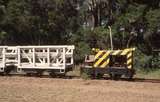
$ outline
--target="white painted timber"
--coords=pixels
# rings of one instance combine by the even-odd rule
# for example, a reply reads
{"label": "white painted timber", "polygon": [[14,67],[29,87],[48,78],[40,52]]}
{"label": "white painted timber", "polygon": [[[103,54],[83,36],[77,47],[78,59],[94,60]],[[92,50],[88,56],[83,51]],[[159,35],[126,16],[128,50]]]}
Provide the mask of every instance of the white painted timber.
{"label": "white painted timber", "polygon": [[28,69],[61,69],[65,70],[67,67],[68,66],[73,65],[73,52],[75,48],[74,45],[51,45],[49,46],[0,46],[0,72],[3,72],[5,67],[9,65],[12,65],[17,66],[18,70],[27,68]]}

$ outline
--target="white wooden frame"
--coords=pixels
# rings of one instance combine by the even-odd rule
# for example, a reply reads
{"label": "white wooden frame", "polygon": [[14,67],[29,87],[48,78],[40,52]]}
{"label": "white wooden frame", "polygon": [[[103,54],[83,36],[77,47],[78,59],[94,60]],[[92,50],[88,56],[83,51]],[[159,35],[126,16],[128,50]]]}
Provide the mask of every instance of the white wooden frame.
{"label": "white wooden frame", "polygon": [[61,69],[65,70],[67,65],[68,66],[73,65],[73,52],[75,48],[74,45],[56,45],[52,46],[0,46],[0,71],[3,72],[5,67],[9,65],[12,65],[17,66],[17,71],[21,71],[21,69]]}

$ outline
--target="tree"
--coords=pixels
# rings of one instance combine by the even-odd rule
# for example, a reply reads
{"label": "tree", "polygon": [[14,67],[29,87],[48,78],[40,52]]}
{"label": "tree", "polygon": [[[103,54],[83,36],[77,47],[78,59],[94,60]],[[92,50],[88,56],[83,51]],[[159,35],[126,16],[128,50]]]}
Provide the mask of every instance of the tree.
{"label": "tree", "polygon": [[5,12],[0,18],[1,18],[0,29],[1,31],[6,32],[7,36],[5,38],[5,42],[4,43],[8,45],[17,45],[39,44],[37,45],[46,44],[65,44],[67,40],[68,44],[69,43],[68,41],[71,33],[75,32],[79,25],[78,20],[78,12],[74,6],[74,2],[71,2],[71,0],[21,0],[8,0],[8,2],[2,2],[2,3],[5,7]]}

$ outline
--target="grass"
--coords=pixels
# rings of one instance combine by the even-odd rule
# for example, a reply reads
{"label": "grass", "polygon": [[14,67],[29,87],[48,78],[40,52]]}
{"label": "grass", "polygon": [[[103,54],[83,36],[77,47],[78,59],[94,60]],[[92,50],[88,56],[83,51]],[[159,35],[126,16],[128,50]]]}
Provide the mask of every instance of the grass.
{"label": "grass", "polygon": [[80,77],[80,67],[82,66],[78,65],[75,65],[73,71],[68,72],[67,75],[71,76]]}
{"label": "grass", "polygon": [[86,80],[91,78],[90,77],[87,73],[82,73],[81,75],[80,70],[81,65],[75,65],[74,69],[72,69],[74,70],[67,73],[68,76],[81,77],[81,78]]}
{"label": "grass", "polygon": [[151,79],[160,79],[160,69],[156,69],[158,70],[148,71],[148,72],[141,70],[137,70],[136,74],[136,78],[140,78]]}

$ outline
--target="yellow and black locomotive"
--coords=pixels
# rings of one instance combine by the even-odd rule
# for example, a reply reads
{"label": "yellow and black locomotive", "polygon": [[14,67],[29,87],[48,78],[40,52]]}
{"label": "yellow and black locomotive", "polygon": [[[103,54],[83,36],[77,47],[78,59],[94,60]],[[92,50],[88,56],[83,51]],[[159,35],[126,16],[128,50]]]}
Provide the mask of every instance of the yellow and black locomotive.
{"label": "yellow and black locomotive", "polygon": [[121,50],[105,50],[95,49],[96,48],[92,49],[93,53],[92,55],[86,55],[85,59],[84,64],[81,68],[81,72],[85,72],[86,73],[92,77],[100,78],[101,77],[105,75],[103,74],[107,74],[110,75],[111,78],[115,79],[119,78],[123,76],[131,79],[135,73],[133,66],[133,53],[135,50],[135,48],[129,48]]}

